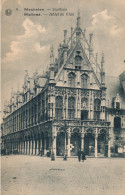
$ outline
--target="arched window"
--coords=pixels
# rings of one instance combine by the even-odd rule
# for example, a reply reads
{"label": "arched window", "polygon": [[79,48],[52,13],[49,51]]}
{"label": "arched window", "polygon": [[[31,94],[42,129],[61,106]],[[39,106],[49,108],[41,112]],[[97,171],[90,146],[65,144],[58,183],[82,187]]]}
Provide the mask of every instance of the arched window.
{"label": "arched window", "polygon": [[68,74],[68,82],[70,87],[74,87],[75,85],[75,77],[76,77],[75,73],[71,72]]}
{"label": "arched window", "polygon": [[95,120],[99,120],[100,118],[101,104],[101,100],[99,99],[95,99],[94,102],[94,118]]}
{"label": "arched window", "polygon": [[77,69],[81,69],[81,67],[82,57],[78,55],[75,57],[75,68]]}
{"label": "arched window", "polygon": [[88,86],[88,80],[89,78],[87,74],[83,74],[81,77],[81,87],[83,88],[87,88]]}
{"label": "arched window", "polygon": [[73,97],[69,97],[68,100],[68,118],[71,119],[75,118],[75,98]]}
{"label": "arched window", "polygon": [[58,119],[62,119],[63,117],[63,98],[61,96],[57,96],[55,102],[55,117]]}
{"label": "arched window", "polygon": [[94,102],[94,111],[100,111],[101,109],[101,103],[100,99],[95,99]]}

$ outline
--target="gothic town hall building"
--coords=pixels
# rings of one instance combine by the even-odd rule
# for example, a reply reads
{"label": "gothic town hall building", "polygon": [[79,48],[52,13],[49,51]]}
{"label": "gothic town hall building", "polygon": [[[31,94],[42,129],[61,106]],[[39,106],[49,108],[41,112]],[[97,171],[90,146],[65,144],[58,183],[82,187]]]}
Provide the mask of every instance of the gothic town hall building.
{"label": "gothic town hall building", "polygon": [[[66,153],[68,157],[72,156],[76,156],[79,149],[85,150],[86,155],[90,156],[99,157],[124,156],[125,152],[125,109],[124,105],[125,99],[125,71],[120,76],[120,80],[113,92],[114,78],[105,79],[105,64],[104,55],[102,52],[101,61],[99,64],[96,56],[94,58],[93,49],[93,34],[89,34],[89,40],[86,36],[86,31],[81,29],[80,20],[80,13],[78,13],[76,27],[71,29],[71,34],[69,38],[67,36],[67,30],[64,30],[64,38],[63,43],[58,46],[58,58],[54,58],[53,46],[51,47],[50,56],[50,69],[40,76],[37,71],[30,78],[27,71],[24,79],[23,90],[12,94],[10,101],[5,105],[3,122],[2,127],[2,146],[6,153],[13,153],[16,149],[19,154],[38,155],[42,152],[42,155],[47,156],[53,153],[57,156],[62,156]],[[107,85],[105,81],[109,81]],[[110,90],[108,92],[108,85]]]}

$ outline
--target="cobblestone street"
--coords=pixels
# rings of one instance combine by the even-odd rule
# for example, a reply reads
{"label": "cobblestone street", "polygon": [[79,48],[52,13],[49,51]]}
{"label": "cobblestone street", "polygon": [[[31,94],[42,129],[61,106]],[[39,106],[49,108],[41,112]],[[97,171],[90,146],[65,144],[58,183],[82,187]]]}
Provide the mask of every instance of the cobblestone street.
{"label": "cobblestone street", "polygon": [[111,194],[116,195],[120,195],[124,194],[125,190],[125,159],[119,159],[115,158],[110,159],[106,158],[89,158],[84,162],[78,162],[77,158],[69,158],[66,162],[61,158],[57,158],[55,162],[50,160],[52,159],[43,157],[35,156],[15,155],[15,156],[12,155],[8,156],[1,156],[2,162],[2,172],[1,170],[2,178],[2,195],[57,195],[55,194],[63,195],[67,194],[68,195],[72,194],[73,195],[102,195],[100,194],[109,195]]}

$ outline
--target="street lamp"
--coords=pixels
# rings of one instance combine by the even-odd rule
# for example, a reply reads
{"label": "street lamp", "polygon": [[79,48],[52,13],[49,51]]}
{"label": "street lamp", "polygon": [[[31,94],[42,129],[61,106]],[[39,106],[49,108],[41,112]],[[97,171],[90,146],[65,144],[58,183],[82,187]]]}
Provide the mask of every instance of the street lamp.
{"label": "street lamp", "polygon": [[[51,161],[55,161],[55,156],[53,148],[54,146],[53,145],[56,133],[54,128],[54,132],[52,127],[52,150],[51,157]],[[53,123],[53,103],[51,104],[52,106],[52,121]],[[53,125],[54,124],[52,124],[52,125]]]}
{"label": "street lamp", "polygon": [[[67,158],[67,150],[66,139],[67,129],[66,116],[66,105],[65,105],[64,110],[65,110],[65,114],[64,125],[65,139],[65,148],[63,161],[64,159],[66,162]],[[66,103],[67,98],[66,95],[66,88],[65,90],[65,103]]]}

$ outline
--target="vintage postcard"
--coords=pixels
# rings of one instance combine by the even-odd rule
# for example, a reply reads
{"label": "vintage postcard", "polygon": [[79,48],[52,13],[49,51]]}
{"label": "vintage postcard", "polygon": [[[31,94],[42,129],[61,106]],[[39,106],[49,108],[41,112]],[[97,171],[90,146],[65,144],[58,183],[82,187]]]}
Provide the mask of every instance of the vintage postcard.
{"label": "vintage postcard", "polygon": [[1,194],[4,195],[70,195],[120,195],[125,194],[125,82],[125,0],[76,0],[1,0],[1,93],[1,155]]}

